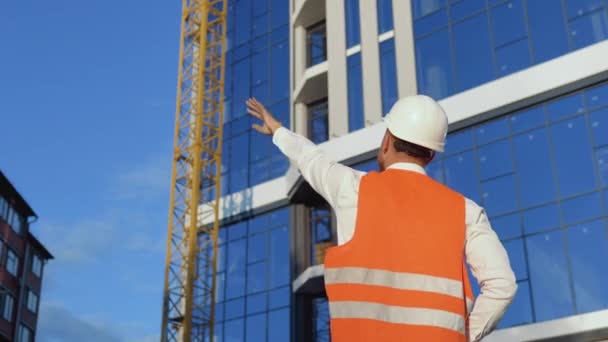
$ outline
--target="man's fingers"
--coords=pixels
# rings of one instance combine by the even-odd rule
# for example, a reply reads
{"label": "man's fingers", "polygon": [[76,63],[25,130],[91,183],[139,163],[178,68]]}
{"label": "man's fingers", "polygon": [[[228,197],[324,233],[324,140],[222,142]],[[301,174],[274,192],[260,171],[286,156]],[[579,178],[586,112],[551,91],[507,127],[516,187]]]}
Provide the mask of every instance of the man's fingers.
{"label": "man's fingers", "polygon": [[267,134],[268,134],[268,130],[264,127],[258,124],[253,124],[252,127],[254,129],[260,133]]}
{"label": "man's fingers", "polygon": [[247,112],[251,115],[259,119],[262,119],[262,116],[257,110],[253,109],[248,109]]}

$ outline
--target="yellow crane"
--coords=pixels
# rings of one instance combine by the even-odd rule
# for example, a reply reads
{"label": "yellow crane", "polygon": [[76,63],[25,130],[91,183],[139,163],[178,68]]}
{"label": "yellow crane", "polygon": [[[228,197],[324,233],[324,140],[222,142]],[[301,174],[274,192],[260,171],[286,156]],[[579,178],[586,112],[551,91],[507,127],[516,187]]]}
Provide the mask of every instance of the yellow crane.
{"label": "yellow crane", "polygon": [[218,245],[220,184],[223,125],[223,110],[227,0],[183,0],[182,11],[178,84],[172,172],[169,221],[163,300],[161,341],[209,341],[213,338],[215,303],[217,251]]}

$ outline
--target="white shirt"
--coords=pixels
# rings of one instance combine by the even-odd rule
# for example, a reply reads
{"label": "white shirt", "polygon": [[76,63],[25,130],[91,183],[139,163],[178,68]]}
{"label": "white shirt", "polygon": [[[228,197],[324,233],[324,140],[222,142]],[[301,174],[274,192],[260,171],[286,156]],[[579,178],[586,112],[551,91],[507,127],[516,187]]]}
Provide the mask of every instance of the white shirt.
{"label": "white shirt", "polygon": [[[478,341],[492,331],[514,297],[517,287],[514,274],[511,268],[507,253],[492,228],[484,210],[470,199],[465,199],[465,214],[466,226],[465,249],[466,259],[480,287],[480,292],[469,315],[469,337],[471,341]],[[337,219],[337,239],[340,246],[351,239],[354,232],[357,214],[358,191],[361,178],[365,173],[340,164],[330,159],[311,141],[282,127],[273,134],[273,142],[298,168],[304,178],[334,209]],[[413,171],[426,174],[424,169],[416,164],[406,163],[395,163],[387,168]]]}

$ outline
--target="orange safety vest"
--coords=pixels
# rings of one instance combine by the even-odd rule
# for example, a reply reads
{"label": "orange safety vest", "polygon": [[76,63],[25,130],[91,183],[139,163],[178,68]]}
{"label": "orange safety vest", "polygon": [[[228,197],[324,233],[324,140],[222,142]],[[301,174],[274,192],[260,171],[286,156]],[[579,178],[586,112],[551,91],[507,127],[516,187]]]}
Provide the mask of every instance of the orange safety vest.
{"label": "orange safety vest", "polygon": [[466,341],[467,316],[474,301],[468,278],[464,258],[465,230],[465,206],[464,197],[425,175],[409,171],[390,169],[381,173],[372,172],[362,177],[359,190],[357,223],[354,235],[349,242],[328,250],[325,259],[325,283],[330,309],[332,342],[370,341]]}

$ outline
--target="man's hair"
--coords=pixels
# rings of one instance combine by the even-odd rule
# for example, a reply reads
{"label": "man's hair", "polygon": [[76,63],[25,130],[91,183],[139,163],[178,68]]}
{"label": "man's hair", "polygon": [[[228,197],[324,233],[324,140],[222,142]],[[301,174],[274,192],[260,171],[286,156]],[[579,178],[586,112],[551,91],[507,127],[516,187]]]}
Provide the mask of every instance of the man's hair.
{"label": "man's hair", "polygon": [[405,141],[393,136],[395,140],[394,141],[394,147],[397,152],[401,152],[413,157],[426,159],[431,160],[434,156],[434,151],[422,146]]}

